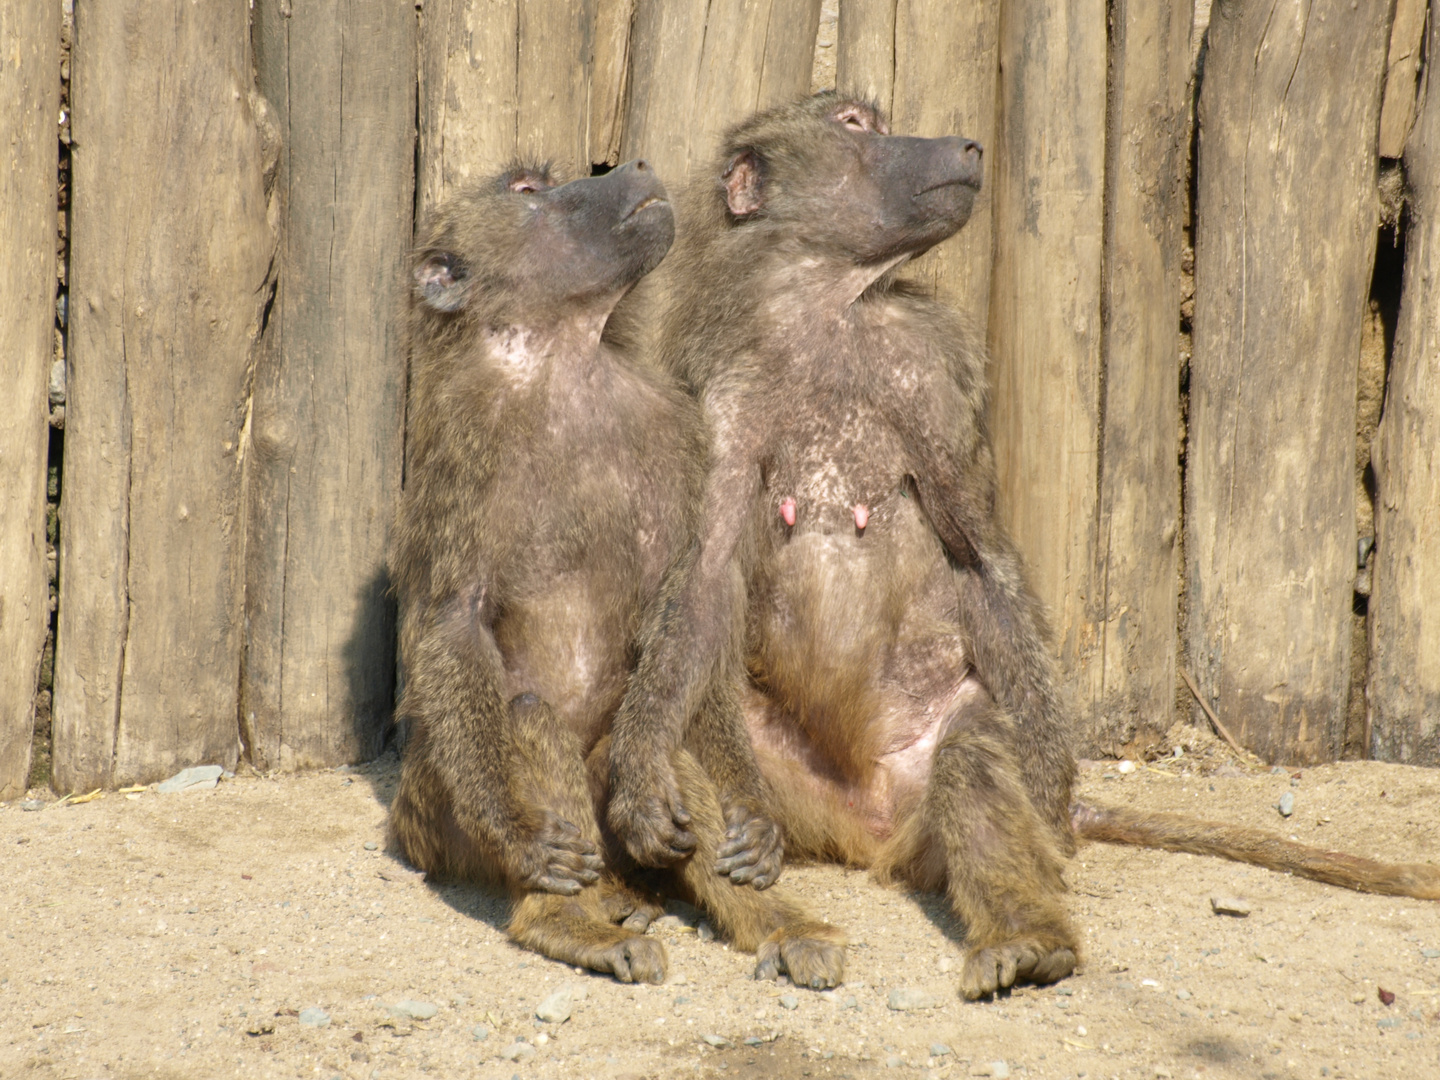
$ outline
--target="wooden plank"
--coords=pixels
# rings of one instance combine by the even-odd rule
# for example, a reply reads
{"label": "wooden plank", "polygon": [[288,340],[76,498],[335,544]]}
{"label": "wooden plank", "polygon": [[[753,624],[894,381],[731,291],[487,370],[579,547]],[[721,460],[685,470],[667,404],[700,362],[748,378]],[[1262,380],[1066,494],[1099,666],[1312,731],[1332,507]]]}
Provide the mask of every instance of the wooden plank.
{"label": "wooden plank", "polygon": [[754,112],[808,93],[821,0],[712,0],[707,4],[675,2],[671,0],[637,0],[631,47],[630,91],[621,157],[645,156],[672,191],[681,187],[697,164],[708,164],[724,131]]}
{"label": "wooden plank", "polygon": [[[995,125],[1000,0],[950,5],[916,0],[849,0],[841,5],[837,42],[837,88],[876,100],[890,118],[892,131],[921,136],[964,135],[993,150]],[[992,185],[987,181],[977,198],[969,221],[959,235],[927,254],[906,271],[907,276],[925,282],[967,315],[982,334],[988,317],[991,269]]]}
{"label": "wooden plank", "polygon": [[1371,753],[1378,759],[1440,766],[1440,63],[1440,27],[1431,19],[1424,103],[1405,149],[1405,164],[1411,193],[1402,298],[1383,413],[1372,459],[1377,483],[1376,510],[1377,536],[1369,612],[1370,644],[1369,700]]}
{"label": "wooden plank", "polygon": [[1428,0],[1396,0],[1388,50],[1387,71],[1383,94],[1380,120],[1379,153],[1381,157],[1398,158],[1402,156],[1416,111],[1417,78],[1421,60],[1421,45],[1425,29]]}
{"label": "wooden plank", "polygon": [[56,266],[57,122],[60,97],[60,6],[31,0],[0,0],[0,100],[8,103],[0,113],[0,145],[9,148],[0,166],[0,236],[5,236],[5,257],[0,259],[0,385],[5,386],[6,407],[0,411],[0,615],[0,740],[0,801],[23,795],[27,784],[38,676],[50,614],[46,562],[47,392],[54,348]]}
{"label": "wooden plank", "polygon": [[261,1],[255,9],[258,82],[285,133],[277,166],[277,192],[283,221],[276,292],[256,373],[247,463],[246,634],[241,694],[242,730],[251,760],[260,768],[326,766],[368,759],[379,753],[390,720],[394,686],[394,611],[384,570],[388,533],[400,487],[403,437],[404,367],[397,305],[412,233],[415,89],[415,12],[404,5]]}
{"label": "wooden plank", "polygon": [[1117,753],[1159,740],[1170,727],[1175,699],[1178,531],[1179,527],[1178,378],[1181,230],[1185,206],[1185,163],[1188,146],[1191,4],[1188,0],[1112,0],[1105,176],[1105,246],[1102,285],[1102,410],[1099,420],[1095,559],[1087,588],[1096,601],[1087,607],[1096,628],[1094,648],[1078,656],[1075,705],[1082,749]]}
{"label": "wooden plank", "polygon": [[[420,11],[420,205],[428,209],[456,186],[490,174],[511,159],[553,163],[572,175],[588,175],[591,161],[590,134],[592,110],[603,119],[607,110],[590,99],[598,8],[603,0],[429,0]],[[605,24],[611,49],[623,15],[609,10]],[[613,54],[607,53],[611,93],[617,89]],[[608,127],[601,135],[606,156],[615,134]]]}
{"label": "wooden plank", "polygon": [[1091,700],[1089,669],[1100,652],[1105,593],[1095,571],[1101,562],[1098,529],[1104,330],[1102,318],[1106,119],[1107,4],[1102,0],[1074,4],[1039,0],[1025,5],[1003,5],[999,28],[1000,75],[997,137],[989,154],[995,243],[989,319],[993,394],[991,417],[999,480],[998,513],[1025,558],[1030,584],[1051,612],[1056,647],[1074,702]]}
{"label": "wooden plank", "polygon": [[1376,238],[1376,142],[1389,27],[1388,6],[1284,6],[1218,5],[1213,9],[1199,110],[1193,351],[1190,397],[1186,524],[1188,660],[1205,696],[1245,746],[1270,761],[1313,762],[1334,759],[1342,747],[1349,675],[1356,546],[1353,471],[1357,366]]}
{"label": "wooden plank", "polygon": [[185,764],[236,762],[242,568],[239,519],[241,447],[253,346],[269,291],[268,271],[274,249],[262,176],[262,148],[251,78],[248,0],[94,0],[79,7],[72,67],[74,201],[71,264],[70,346],[54,725],[54,778],[60,791],[156,779]]}

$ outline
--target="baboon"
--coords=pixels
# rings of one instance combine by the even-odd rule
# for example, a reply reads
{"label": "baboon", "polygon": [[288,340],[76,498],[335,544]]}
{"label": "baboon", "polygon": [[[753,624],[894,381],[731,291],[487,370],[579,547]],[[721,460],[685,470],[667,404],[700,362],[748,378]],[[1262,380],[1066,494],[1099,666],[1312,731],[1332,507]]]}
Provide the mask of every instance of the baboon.
{"label": "baboon", "polygon": [[[666,633],[643,654],[615,722],[609,819],[639,863],[663,864],[672,823],[663,812],[677,786],[666,758],[715,679],[736,684],[789,855],[870,866],[879,878],[946,894],[967,935],[959,992],[972,1000],[1020,981],[1052,982],[1072,972],[1078,945],[1063,904],[1062,868],[1078,836],[1175,845],[1174,822],[1070,806],[1075,771],[1038,604],[1025,587],[1017,554],[995,522],[995,469],[986,431],[985,353],[956,313],[895,276],[899,266],[955,233],[967,219],[981,181],[981,148],[969,139],[894,137],[873,105],[824,94],[752,117],[729,133],[715,168],[688,193],[655,349],[701,399],[713,441],[698,555],[672,572]],[[1227,851],[1191,823],[1186,841],[1232,857],[1286,854],[1229,830]]]}
{"label": "baboon", "polygon": [[[410,731],[389,824],[392,847],[430,875],[502,884],[514,898],[511,938],[558,960],[610,972],[623,981],[664,979],[666,951],[643,931],[659,908],[624,879],[633,864],[599,826],[609,778],[608,733],[665,572],[692,549],[705,451],[696,404],[674,382],[604,336],[616,301],[665,256],[673,237],[673,217],[663,186],[643,160],[563,185],[546,168],[515,166],[440,207],[414,255],[408,334],[412,364],[410,461],[390,566],[402,613],[401,652],[407,678],[397,715]],[[669,752],[682,806],[668,852],[679,893],[704,908],[738,947],[759,951],[762,969],[829,986],[841,978],[841,935],[766,888],[780,872],[780,832],[765,815],[763,783],[733,693],[717,684]]]}

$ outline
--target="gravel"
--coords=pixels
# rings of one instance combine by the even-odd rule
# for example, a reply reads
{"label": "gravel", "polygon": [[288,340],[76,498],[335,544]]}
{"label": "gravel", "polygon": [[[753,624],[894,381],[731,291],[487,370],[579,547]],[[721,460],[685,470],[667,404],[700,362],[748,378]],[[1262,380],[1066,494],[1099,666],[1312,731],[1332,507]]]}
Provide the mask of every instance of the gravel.
{"label": "gravel", "polygon": [[888,999],[888,1008],[894,1011],[903,1012],[937,1008],[942,1002],[935,994],[923,989],[903,987],[891,990]]}
{"label": "gravel", "polygon": [[569,1020],[573,1009],[571,993],[568,988],[562,988],[544,998],[535,1009],[535,1017],[543,1022],[559,1024]]}

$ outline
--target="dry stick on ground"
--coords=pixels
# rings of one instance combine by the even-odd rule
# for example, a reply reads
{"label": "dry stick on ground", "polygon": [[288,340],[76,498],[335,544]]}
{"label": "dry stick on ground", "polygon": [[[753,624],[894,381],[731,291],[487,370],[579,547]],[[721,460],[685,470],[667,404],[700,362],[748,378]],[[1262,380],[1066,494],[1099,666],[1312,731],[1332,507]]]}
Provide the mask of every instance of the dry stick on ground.
{"label": "dry stick on ground", "polygon": [[1192,677],[1185,669],[1180,668],[1180,674],[1194,696],[1197,702],[1210,720],[1216,731],[1237,753],[1248,757],[1245,750],[1237,742],[1201,695],[1200,691]]}

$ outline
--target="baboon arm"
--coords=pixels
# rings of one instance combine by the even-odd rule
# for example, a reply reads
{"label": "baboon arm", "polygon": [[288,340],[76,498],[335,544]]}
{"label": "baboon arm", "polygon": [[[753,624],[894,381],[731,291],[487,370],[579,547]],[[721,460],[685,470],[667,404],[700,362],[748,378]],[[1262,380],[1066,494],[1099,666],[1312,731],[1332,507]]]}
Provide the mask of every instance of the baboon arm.
{"label": "baboon arm", "polygon": [[[736,629],[743,606],[743,586],[736,557],[742,536],[748,528],[760,477],[754,457],[739,450],[727,452],[720,445],[707,480],[704,517],[699,540],[669,571],[641,638],[640,659],[612,728],[611,793],[607,819],[632,855],[642,865],[665,865],[685,856],[695,845],[671,762],[708,690],[724,667],[722,662],[738,641]],[[741,777],[753,770],[756,787],[761,783],[751,749],[747,755],[726,757]],[[727,743],[733,753],[741,743],[731,738]]]}
{"label": "baboon arm", "polygon": [[583,835],[578,818],[589,800],[567,816],[549,808],[560,803],[546,787],[563,786],[585,792],[584,777],[560,778],[554,759],[573,756],[579,768],[579,749],[553,745],[567,734],[557,724],[546,723],[550,709],[528,694],[506,702],[500,653],[487,626],[473,613],[474,604],[455,599],[419,639],[401,707],[423,733],[414,753],[423,757],[446,791],[457,826],[499,867],[508,884],[570,895],[597,879],[601,861],[594,838]]}
{"label": "baboon arm", "polygon": [[1067,810],[1075,768],[1056,688],[1054,664],[1046,643],[1042,608],[1024,584],[1019,556],[992,517],[993,472],[987,449],[980,442],[948,452],[942,441],[919,440],[912,450],[918,462],[914,477],[921,505],[957,567],[960,618],[976,674],[1015,722],[1018,753],[1027,787],[1042,816],[1072,850]]}

